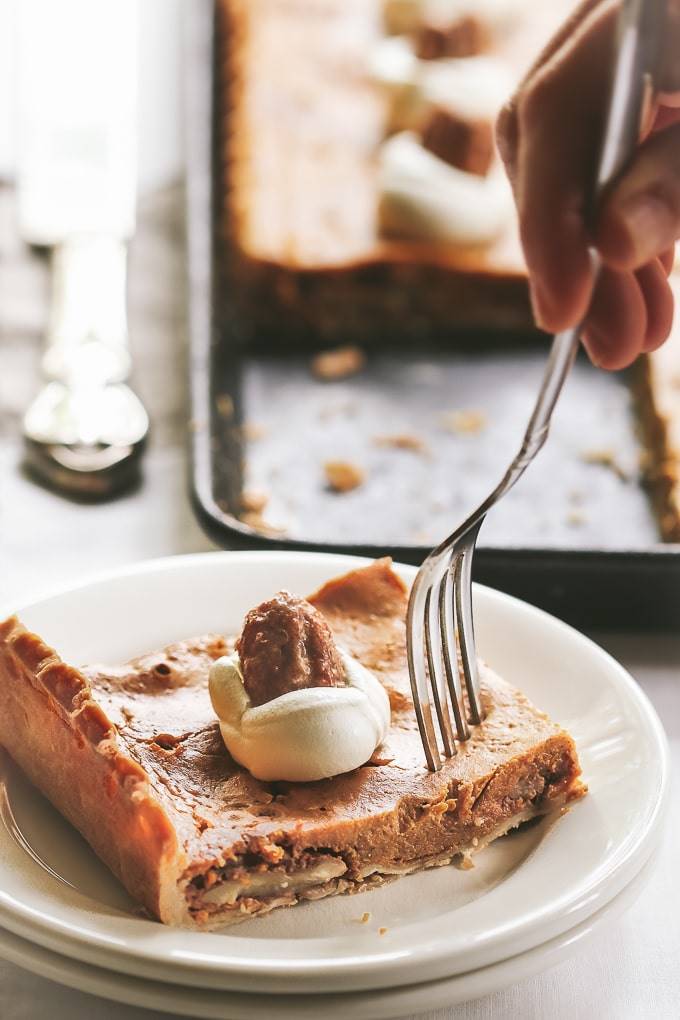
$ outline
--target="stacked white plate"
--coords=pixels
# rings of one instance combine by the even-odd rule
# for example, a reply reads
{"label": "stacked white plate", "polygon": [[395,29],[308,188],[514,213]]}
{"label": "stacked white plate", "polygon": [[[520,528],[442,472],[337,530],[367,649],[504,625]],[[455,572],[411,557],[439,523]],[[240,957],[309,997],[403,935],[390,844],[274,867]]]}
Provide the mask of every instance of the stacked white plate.
{"label": "stacked white plate", "polygon": [[[664,815],[668,785],[667,747],[658,717],[629,674],[596,645],[552,617],[497,592],[478,587],[475,606],[479,651],[489,664],[568,729],[576,739],[590,794],[555,824],[541,822],[489,847],[470,871],[443,868],[407,877],[369,893],[306,904],[215,933],[180,932],[147,920],[81,838],[31,786],[4,755],[0,797],[0,955],[51,979],[112,999],[181,1014],[212,1018],[303,1017],[393,1017],[451,1004],[486,994],[558,963],[631,902],[649,874]],[[209,631],[236,631],[248,608],[284,587],[302,594],[360,562],[349,557],[270,552],[209,554],[156,561],[104,577],[26,607],[19,615],[70,661],[119,661],[178,639]],[[415,572],[405,566],[399,570],[408,582]]]}

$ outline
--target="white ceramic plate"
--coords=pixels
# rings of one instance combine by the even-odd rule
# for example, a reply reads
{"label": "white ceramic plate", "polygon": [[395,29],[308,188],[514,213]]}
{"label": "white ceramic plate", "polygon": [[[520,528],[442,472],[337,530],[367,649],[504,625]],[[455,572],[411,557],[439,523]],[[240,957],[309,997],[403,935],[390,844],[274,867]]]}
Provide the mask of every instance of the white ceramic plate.
{"label": "white ceramic plate", "polygon": [[193,988],[128,976],[124,980],[111,971],[64,957],[0,929],[0,956],[35,973],[73,988],[119,1002],[175,1014],[218,1020],[314,1020],[322,1016],[328,1020],[387,1020],[451,1006],[493,993],[559,964],[589,943],[591,937],[606,922],[608,926],[630,906],[642,891],[654,866],[654,859],[618,895],[597,912],[567,932],[533,949],[496,964],[443,980],[397,988],[342,994],[314,995],[266,995]]}
{"label": "white ceramic plate", "polygon": [[[479,588],[475,593],[479,648],[490,664],[569,729],[575,737],[591,793],[552,828],[540,825],[493,845],[470,873],[447,868],[411,876],[373,892],[307,904],[212,934],[169,929],[139,917],[125,894],[74,831],[10,767],[4,788],[0,849],[0,924],[17,935],[80,961],[156,980],[247,991],[325,992],[386,987],[446,977],[493,964],[553,939],[593,915],[625,887],[645,863],[658,839],[669,782],[665,737],[655,713],[631,677],[596,645],[552,617],[495,591]],[[287,553],[220,553],[156,561],[110,575],[27,607],[20,616],[71,661],[118,661],[177,639],[210,630],[236,631],[247,609],[282,586],[303,593],[360,562],[348,557]],[[370,924],[357,923],[364,910],[372,913]],[[406,580],[414,576],[411,568],[400,569]]]}

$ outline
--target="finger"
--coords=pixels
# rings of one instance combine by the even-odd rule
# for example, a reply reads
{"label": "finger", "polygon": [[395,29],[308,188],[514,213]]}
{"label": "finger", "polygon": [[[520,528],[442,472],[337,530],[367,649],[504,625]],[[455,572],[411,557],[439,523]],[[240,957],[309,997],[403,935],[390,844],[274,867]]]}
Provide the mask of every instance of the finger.
{"label": "finger", "polygon": [[652,128],[652,132],[656,133],[680,122],[680,107],[662,104],[656,110]]}
{"label": "finger", "polygon": [[517,96],[516,92],[501,110],[496,120],[495,129],[495,137],[496,145],[514,193],[515,189],[517,163],[518,141]]}
{"label": "finger", "polygon": [[659,260],[666,276],[668,276],[672,270],[675,262],[675,246],[672,247],[663,252],[659,256]]}
{"label": "finger", "polygon": [[671,94],[680,92],[680,0],[667,0],[667,13],[661,60],[661,69],[658,83],[658,87],[661,92]]}
{"label": "finger", "polygon": [[617,272],[607,268],[602,268],[582,335],[587,352],[594,364],[605,369],[616,370],[624,368],[631,364],[642,350],[647,327],[647,311],[641,287],[634,274]]}
{"label": "finger", "polygon": [[511,97],[500,112],[496,122],[496,142],[508,176],[512,185],[516,177],[518,141],[518,123],[517,108],[520,97],[537,71],[547,63],[568,40],[572,39],[577,29],[593,8],[601,4],[604,0],[583,0],[551,38],[523,76]]}
{"label": "finger", "polygon": [[673,295],[660,260],[656,259],[635,273],[645,303],[647,318],[642,350],[646,352],[654,350],[662,344],[668,337],[673,323],[674,305]]}
{"label": "finger", "polygon": [[594,8],[604,0],[583,0],[562,25],[552,38],[545,45],[522,78],[514,93],[503,108],[495,124],[495,138],[511,183],[515,180],[517,164],[518,121],[517,110],[519,98],[526,88],[536,72],[555,55],[568,40],[572,39],[579,25]]}
{"label": "finger", "polygon": [[588,246],[590,238],[586,226],[584,182],[593,179],[593,163],[602,127],[603,110],[592,99],[607,90],[612,44],[611,23],[616,14],[616,5],[606,2],[595,7],[580,25],[567,48],[559,51],[536,75],[521,98],[518,109],[519,145],[516,196],[519,211],[521,237],[529,272],[535,316],[539,325],[552,332],[562,329],[585,316],[592,287],[592,274]]}
{"label": "finger", "polygon": [[651,135],[637,151],[630,165],[605,201],[597,223],[596,244],[605,262],[620,270],[635,270],[672,246],[680,235],[680,123]]}

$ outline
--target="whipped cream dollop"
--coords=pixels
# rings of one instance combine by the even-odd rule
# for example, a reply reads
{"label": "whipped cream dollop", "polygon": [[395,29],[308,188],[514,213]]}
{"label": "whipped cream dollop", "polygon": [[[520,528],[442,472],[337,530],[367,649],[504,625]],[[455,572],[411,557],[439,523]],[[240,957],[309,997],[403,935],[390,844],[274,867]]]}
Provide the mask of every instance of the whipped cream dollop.
{"label": "whipped cream dollop", "polygon": [[423,240],[469,246],[488,244],[501,234],[511,220],[513,207],[510,188],[500,168],[495,169],[486,177],[468,173],[451,166],[425,149],[416,135],[410,132],[402,132],[390,138],[382,145],[379,156],[379,227],[384,234],[414,240]]}
{"label": "whipped cream dollop", "polygon": [[212,705],[218,717],[223,740],[232,757],[258,779],[269,781],[308,782],[331,777],[357,768],[367,761],[386,736],[390,722],[389,699],[378,679],[351,656],[337,649],[345,671],[346,685],[338,687],[312,687],[286,692],[261,705],[253,705],[244,686],[240,660],[237,652],[216,660],[210,671],[209,688]]}

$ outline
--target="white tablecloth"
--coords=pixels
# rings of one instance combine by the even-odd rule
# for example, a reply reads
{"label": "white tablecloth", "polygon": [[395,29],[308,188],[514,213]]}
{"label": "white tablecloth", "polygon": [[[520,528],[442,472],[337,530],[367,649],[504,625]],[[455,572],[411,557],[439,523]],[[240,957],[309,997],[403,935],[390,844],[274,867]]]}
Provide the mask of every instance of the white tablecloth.
{"label": "white tablecloth", "polygon": [[[35,385],[40,337],[45,321],[45,266],[39,258],[29,255],[11,234],[11,192],[0,188],[0,474],[0,603],[19,605],[46,588],[65,585],[86,573],[143,558],[212,548],[193,518],[187,501],[184,456],[185,428],[181,237],[178,194],[166,193],[143,209],[131,262],[131,326],[136,348],[137,385],[151,412],[155,431],[146,459],[146,478],[140,491],[102,506],[79,506],[43,490],[25,478],[19,468],[19,417]],[[675,790],[667,835],[651,882],[626,917],[603,930],[584,952],[549,972],[499,993],[462,1006],[425,1015],[436,1020],[680,1020],[680,804]],[[66,989],[0,961],[0,1020],[150,1020],[161,1015],[112,1003]],[[680,638],[631,634],[597,638],[631,671],[656,706],[668,732],[676,776],[680,771]]]}

